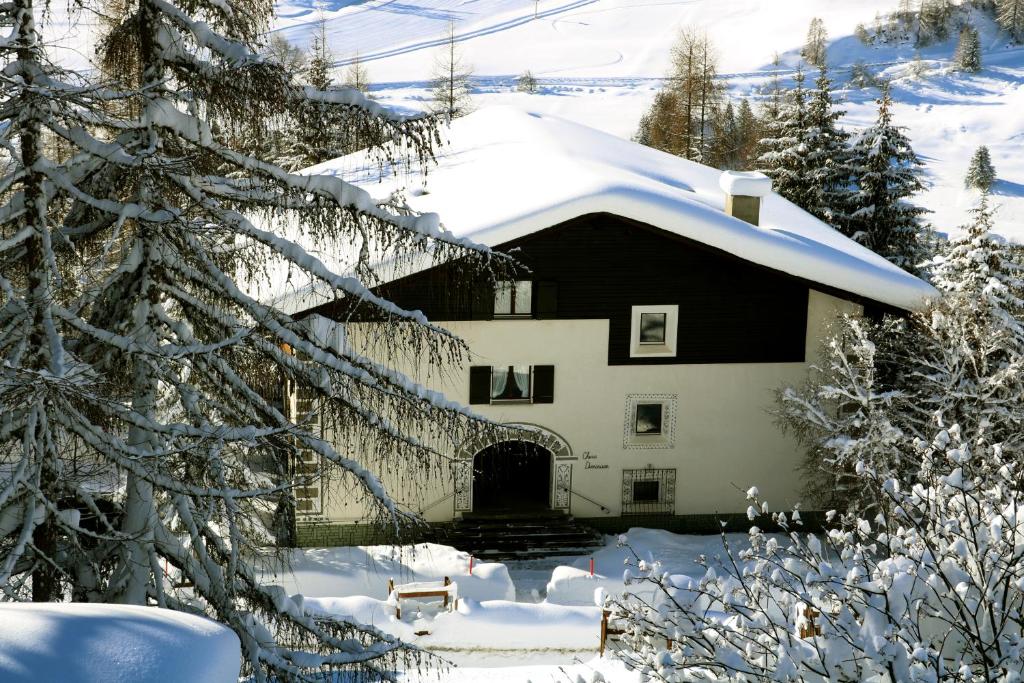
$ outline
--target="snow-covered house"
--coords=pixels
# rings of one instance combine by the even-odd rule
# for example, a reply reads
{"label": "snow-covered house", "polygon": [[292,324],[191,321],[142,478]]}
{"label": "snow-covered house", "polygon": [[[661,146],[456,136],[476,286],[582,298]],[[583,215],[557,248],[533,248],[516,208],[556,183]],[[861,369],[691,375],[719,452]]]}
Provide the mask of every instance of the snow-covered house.
{"label": "snow-covered house", "polygon": [[[766,177],[721,172],[563,120],[509,108],[490,108],[454,121],[435,165],[425,175],[407,174],[363,185],[375,196],[386,197],[402,186],[413,210],[438,213],[448,231],[514,254],[527,269],[514,279],[463,297],[451,296],[446,265],[404,272],[379,290],[404,308],[418,309],[468,342],[473,358],[431,384],[498,423],[528,426],[531,431],[512,443],[466,442],[453,455],[452,477],[431,486],[390,483],[397,498],[435,523],[449,521],[471,511],[559,509],[607,529],[639,522],[677,526],[747,509],[740,491],[755,483],[776,509],[798,501],[800,447],[776,426],[771,411],[776,389],[803,382],[834,317],[850,310],[915,309],[936,293],[929,285],[899,269],[772,193]],[[360,512],[328,483],[303,489],[299,512],[319,529],[318,544],[346,539],[324,532],[360,522]],[[336,304],[304,291],[293,295],[292,309],[341,320]],[[352,162],[341,159],[316,167],[317,172],[346,174]]]}

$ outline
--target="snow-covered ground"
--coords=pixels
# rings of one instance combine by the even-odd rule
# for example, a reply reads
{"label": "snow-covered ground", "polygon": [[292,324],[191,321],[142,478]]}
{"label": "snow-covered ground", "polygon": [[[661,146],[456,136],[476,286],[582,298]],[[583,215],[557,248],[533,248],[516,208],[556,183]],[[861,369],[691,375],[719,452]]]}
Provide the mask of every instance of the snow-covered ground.
{"label": "snow-covered ground", "polygon": [[223,625],[202,617],[154,607],[73,603],[0,603],[0,681],[7,683],[40,683],[45,682],[80,683],[138,683],[142,681],[188,681],[192,683],[230,683],[237,680],[240,663],[240,643],[234,632]]}
{"label": "snow-covered ground", "polygon": [[[407,672],[404,680],[414,683],[431,680],[462,682],[488,680],[497,683],[593,680],[596,671],[608,682],[627,683],[640,680],[613,657],[597,657],[601,616],[599,596],[621,594],[625,587],[623,581],[624,561],[634,553],[644,561],[660,560],[665,571],[699,578],[706,570],[697,562],[703,555],[713,566],[724,551],[720,536],[685,536],[664,531],[636,528],[625,534],[630,548],[620,547],[618,537],[606,537],[606,544],[591,555],[507,563],[475,563],[470,577],[468,554],[440,545],[316,548],[292,551],[286,567],[265,575],[264,582],[281,584],[288,593],[304,595],[301,601],[306,612],[345,617],[374,626],[434,653],[457,666],[449,671]],[[458,607],[447,611],[437,599],[401,600],[402,617],[397,618],[395,600],[387,595],[388,579],[401,583],[440,581],[446,575],[457,585]],[[747,542],[744,534],[730,534],[727,542],[738,547]]]}
{"label": "snow-covered ground", "polygon": [[[756,98],[773,76],[772,59],[778,53],[784,80],[796,65],[811,17],[822,17],[829,34],[829,62],[840,85],[847,87],[850,65],[862,60],[872,70],[895,79],[896,121],[907,127],[916,149],[926,162],[928,188],[919,201],[934,211],[931,219],[940,231],[956,230],[977,198],[962,185],[970,154],[981,144],[989,145],[1000,180],[995,187],[999,233],[1024,242],[1024,134],[1020,113],[1024,104],[1024,46],[1010,46],[987,18],[976,12],[973,19],[981,33],[985,68],[973,75],[947,73],[956,38],[921,50],[922,58],[935,68],[919,81],[909,77],[906,69],[916,50],[911,44],[864,46],[852,36],[854,28],[896,8],[897,0],[866,0],[856,3],[834,0],[608,0],[279,0],[274,30],[303,47],[311,42],[321,10],[326,22],[328,40],[340,69],[357,54],[368,68],[374,96],[385,103],[411,109],[424,108],[429,98],[429,80],[443,33],[453,21],[464,60],[474,68],[474,101],[480,106],[511,103],[538,112],[554,114],[625,137],[631,136],[667,70],[670,47],[682,25],[705,28],[718,49],[720,70],[733,95]],[[96,17],[81,14],[69,23],[60,5],[53,5],[54,34],[48,41],[66,64],[87,67],[95,42]],[[848,126],[863,126],[873,118],[876,89],[844,89]],[[540,80],[537,93],[516,92],[515,78],[528,69]]]}
{"label": "snow-covered ground", "polygon": [[[918,152],[925,159],[929,188],[919,199],[934,212],[931,219],[940,231],[956,230],[977,198],[962,186],[969,157],[981,143],[990,146],[1000,179],[994,190],[1000,209],[998,231],[1024,241],[1024,133],[1019,112],[1024,104],[1024,47],[1010,47],[985,16],[975,14],[985,53],[982,73],[971,75],[946,73],[956,39],[922,49],[922,58],[936,68],[921,80],[910,79],[906,69],[916,50],[911,44],[864,46],[852,36],[857,23],[871,24],[877,12],[886,13],[896,8],[896,0],[867,0],[856,4],[834,0],[788,0],[784,3],[761,0],[541,0],[538,4],[521,0],[335,0],[322,5],[314,0],[279,1],[277,30],[299,45],[308,44],[318,17],[316,7],[323,6],[329,41],[341,67],[357,53],[369,70],[374,95],[384,102],[408,108],[422,108],[430,95],[427,87],[441,35],[452,20],[464,58],[474,69],[474,99],[478,105],[517,104],[534,111],[554,114],[629,138],[668,69],[670,47],[680,27],[690,25],[705,28],[720,52],[720,69],[734,96],[756,97],[772,77],[772,56],[779,53],[784,80],[796,65],[811,17],[822,16],[830,36],[829,59],[838,82],[847,87],[850,65],[862,60],[874,71],[895,79],[896,121],[907,127]],[[845,89],[848,126],[861,126],[873,119],[876,89]],[[529,69],[540,80],[537,94],[516,92],[515,77]]]}

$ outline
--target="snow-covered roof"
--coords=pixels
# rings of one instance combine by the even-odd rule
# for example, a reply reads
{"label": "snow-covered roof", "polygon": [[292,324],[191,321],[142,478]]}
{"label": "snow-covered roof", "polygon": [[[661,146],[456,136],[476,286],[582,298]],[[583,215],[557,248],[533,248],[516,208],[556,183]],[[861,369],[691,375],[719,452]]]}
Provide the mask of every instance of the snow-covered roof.
{"label": "snow-covered roof", "polygon": [[[447,139],[438,152],[436,164],[419,171],[383,178],[353,175],[354,168],[366,168],[356,157],[342,157],[308,169],[307,173],[338,175],[358,184],[380,200],[403,188],[410,207],[419,212],[436,212],[447,231],[493,247],[586,214],[608,213],[639,221],[724,251],[750,262],[898,308],[915,309],[938,294],[931,286],[856,243],[772,192],[761,201],[760,226],[754,226],[724,213],[725,195],[720,187],[721,172],[563,119],[504,106],[484,108],[454,121],[442,136]],[[302,308],[322,303],[305,294]]]}

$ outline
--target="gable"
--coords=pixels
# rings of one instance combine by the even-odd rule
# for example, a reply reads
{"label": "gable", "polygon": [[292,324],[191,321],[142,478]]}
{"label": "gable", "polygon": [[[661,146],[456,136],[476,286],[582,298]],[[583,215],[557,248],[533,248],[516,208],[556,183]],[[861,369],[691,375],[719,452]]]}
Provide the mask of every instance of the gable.
{"label": "gable", "polygon": [[[556,308],[549,317],[561,319],[609,319],[609,361],[610,365],[754,362],[800,362],[804,361],[808,294],[807,283],[730,256],[656,228],[609,214],[590,214],[497,246],[497,250],[512,254],[523,266],[517,277],[557,286]],[[483,277],[468,282],[457,261],[435,267],[378,287],[377,291],[403,308],[420,310],[433,322],[491,318],[494,293]],[[630,358],[629,350],[631,307],[649,305],[678,305],[677,353],[672,358]],[[314,308],[316,312],[338,320],[360,319],[358,310],[348,311],[342,301]]]}

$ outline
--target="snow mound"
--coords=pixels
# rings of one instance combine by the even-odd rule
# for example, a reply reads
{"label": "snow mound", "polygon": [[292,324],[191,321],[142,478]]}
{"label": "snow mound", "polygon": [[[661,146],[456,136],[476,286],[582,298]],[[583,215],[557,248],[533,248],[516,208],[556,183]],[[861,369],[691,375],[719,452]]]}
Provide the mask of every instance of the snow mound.
{"label": "snow mound", "polygon": [[0,679],[8,683],[56,681],[63,683],[138,683],[154,681],[201,683],[232,683],[238,679],[240,660],[239,640],[233,631],[209,619],[154,607],[74,603],[0,604]]}
{"label": "snow mound", "polygon": [[373,546],[297,549],[292,551],[285,567],[263,577],[263,583],[281,584],[289,594],[300,594],[308,598],[347,596],[364,596],[383,600],[388,597],[387,583],[391,578],[398,584],[417,582],[438,582],[447,576],[457,585],[457,596],[477,600],[515,600],[515,588],[505,565],[497,563],[474,563],[473,576],[469,575],[469,554],[444,545],[423,543],[409,546]]}
{"label": "snow mound", "polygon": [[[553,116],[526,111],[509,106],[484,108],[454,121],[443,134],[449,142],[438,151],[436,166],[404,170],[381,181],[359,154],[332,160],[306,170],[309,175],[337,175],[362,186],[380,201],[403,190],[412,210],[440,215],[444,228],[454,235],[493,247],[587,214],[608,213],[642,222],[734,255],[742,259],[810,281],[904,309],[915,309],[938,294],[931,286],[895,266],[779,196],[768,193],[762,202],[759,227],[724,213],[725,196],[719,184],[720,171]],[[295,310],[323,303],[305,291],[278,303]],[[397,268],[389,277],[398,277],[433,265],[425,259],[412,267]],[[762,191],[761,181],[743,176],[736,183]]]}

